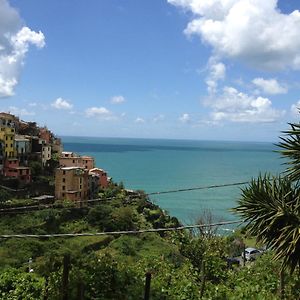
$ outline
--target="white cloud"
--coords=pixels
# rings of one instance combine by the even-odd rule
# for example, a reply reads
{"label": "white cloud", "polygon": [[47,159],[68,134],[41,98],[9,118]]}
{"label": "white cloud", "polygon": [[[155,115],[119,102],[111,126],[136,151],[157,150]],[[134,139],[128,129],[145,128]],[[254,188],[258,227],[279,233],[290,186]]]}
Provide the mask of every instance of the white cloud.
{"label": "white cloud", "polygon": [[143,118],[139,117],[138,116],[135,120],[135,123],[145,123],[145,120]]}
{"label": "white cloud", "polygon": [[209,99],[205,104],[213,110],[211,114],[213,121],[251,122],[266,123],[273,122],[280,118],[284,113],[284,111],[277,110],[272,107],[272,102],[268,98],[258,97],[251,96],[241,92],[232,87],[224,87],[222,94],[215,97]]}
{"label": "white cloud", "polygon": [[73,106],[70,101],[64,99],[60,97],[56,99],[51,105],[53,107],[60,110],[68,110],[72,109]]}
{"label": "white cloud", "polygon": [[125,102],[125,98],[123,96],[119,95],[117,96],[113,96],[110,101],[112,104],[120,104],[124,102]]}
{"label": "white cloud", "polygon": [[280,70],[288,68],[296,69],[300,69],[300,41],[299,37],[300,27],[300,12],[296,10],[289,14],[285,14],[280,11],[277,6],[277,0],[269,0],[265,1],[259,0],[168,0],[169,3],[183,8],[193,13],[193,18],[184,31],[188,35],[199,35],[204,43],[208,44],[213,48],[214,54],[220,57],[227,57],[236,59],[255,67],[262,69],[273,70]]}
{"label": "white cloud", "polygon": [[187,123],[191,121],[190,115],[187,113],[182,114],[179,118],[179,121],[183,123]]}
{"label": "white cloud", "polygon": [[96,117],[96,118],[108,121],[109,120],[115,120],[116,118],[111,111],[110,111],[104,107],[91,107],[86,109],[85,113],[87,117]]}
{"label": "white cloud", "polygon": [[208,63],[209,75],[206,81],[208,92],[209,93],[211,94],[216,93],[218,85],[218,81],[220,80],[224,80],[225,79],[226,71],[226,67],[222,62],[218,62],[216,58],[215,57],[211,57]]}
{"label": "white cloud", "polygon": [[45,47],[45,38],[42,32],[36,32],[25,26],[23,28],[21,19],[17,11],[9,5],[8,0],[0,0],[0,97],[8,97],[14,95],[14,90],[17,84],[26,54],[28,51],[31,44],[39,48]]}
{"label": "white cloud", "polygon": [[270,79],[256,78],[252,80],[253,85],[254,84],[261,90],[265,93],[268,94],[283,94],[288,92],[288,89],[285,87],[279,84],[277,80],[275,79]]}
{"label": "white cloud", "polygon": [[160,122],[164,120],[165,120],[165,116],[162,114],[160,114],[158,115],[153,118],[153,122],[156,123]]}
{"label": "white cloud", "polygon": [[29,111],[25,110],[27,109],[22,108],[18,108],[14,106],[10,106],[8,110],[11,114],[18,116],[31,116],[35,115],[35,112]]}
{"label": "white cloud", "polygon": [[299,117],[300,110],[299,112],[300,106],[300,100],[298,100],[297,103],[293,104],[290,109],[293,116],[298,117]]}

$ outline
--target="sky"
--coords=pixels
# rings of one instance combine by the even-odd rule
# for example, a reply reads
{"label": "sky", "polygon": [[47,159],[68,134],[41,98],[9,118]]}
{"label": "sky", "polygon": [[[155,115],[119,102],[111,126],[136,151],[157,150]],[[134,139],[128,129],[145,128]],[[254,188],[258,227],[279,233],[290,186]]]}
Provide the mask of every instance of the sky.
{"label": "sky", "polygon": [[0,110],[14,114],[27,121],[35,121],[41,126],[45,125],[57,135],[109,137],[158,138],[212,140],[260,141],[276,142],[282,131],[288,128],[287,122],[298,122],[300,102],[300,2],[292,0],[137,0],[25,0],[0,0]]}

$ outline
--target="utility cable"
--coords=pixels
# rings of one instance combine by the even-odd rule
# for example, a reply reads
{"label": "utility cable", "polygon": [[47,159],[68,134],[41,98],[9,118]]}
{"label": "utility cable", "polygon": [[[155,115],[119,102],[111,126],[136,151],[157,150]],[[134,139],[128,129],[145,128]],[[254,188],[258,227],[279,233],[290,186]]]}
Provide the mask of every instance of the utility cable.
{"label": "utility cable", "polygon": [[[133,192],[136,193],[136,196],[150,196],[163,194],[174,193],[191,191],[196,190],[209,189],[226,187],[242,185],[250,182],[248,181],[244,182],[230,183],[229,184],[215,185],[206,186],[181,189],[165,191],[146,193]],[[30,210],[39,210],[53,208],[59,209],[68,208],[77,208],[75,207],[62,206],[61,204],[50,204],[42,205],[44,204],[35,205],[31,205],[16,207],[1,208],[0,213],[3,212],[19,211]],[[110,197],[106,198],[100,198],[85,200],[75,201],[71,204],[89,203],[94,202],[103,202],[115,199],[115,197]],[[135,198],[135,195],[128,195],[129,199],[131,197]],[[85,207],[76,207],[80,209]]]}
{"label": "utility cable", "polygon": [[95,233],[73,233],[51,234],[8,234],[0,235],[0,238],[6,238],[4,239],[15,238],[36,238],[40,239],[47,238],[57,238],[55,237],[61,238],[72,237],[95,236],[119,235],[131,235],[154,232],[180,231],[185,229],[202,228],[221,226],[233,224],[241,224],[245,222],[240,220],[238,221],[230,221],[214,223],[206,224],[200,224],[181,226],[177,227],[163,228],[152,229],[154,228],[138,230],[120,231],[99,232]]}
{"label": "utility cable", "polygon": [[197,190],[205,189],[209,189],[225,187],[241,185],[249,183],[249,181],[245,181],[247,182],[228,183],[230,184],[215,185],[199,187],[190,188],[182,189],[173,190],[157,192],[152,192],[145,195],[149,195],[147,196],[162,194],[172,193],[183,192]]}

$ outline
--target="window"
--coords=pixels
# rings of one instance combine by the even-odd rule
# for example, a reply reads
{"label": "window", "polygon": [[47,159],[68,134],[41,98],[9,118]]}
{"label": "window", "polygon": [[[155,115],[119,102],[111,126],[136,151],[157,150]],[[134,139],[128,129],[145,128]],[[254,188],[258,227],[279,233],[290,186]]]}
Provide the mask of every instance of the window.
{"label": "window", "polygon": [[82,189],[82,185],[81,184],[79,188]]}
{"label": "window", "polygon": [[63,169],[63,175],[67,174],[66,173],[65,169],[64,171]]}
{"label": "window", "polygon": [[62,186],[62,190],[65,190],[65,186]]}
{"label": "window", "polygon": [[62,178],[62,182],[65,182],[66,181],[65,178]]}
{"label": "window", "polygon": [[13,140],[13,136],[11,136],[11,140]]}
{"label": "window", "polygon": [[65,197],[65,193],[62,193],[62,197]]}
{"label": "window", "polygon": [[75,160],[73,158],[73,163],[75,163]]}

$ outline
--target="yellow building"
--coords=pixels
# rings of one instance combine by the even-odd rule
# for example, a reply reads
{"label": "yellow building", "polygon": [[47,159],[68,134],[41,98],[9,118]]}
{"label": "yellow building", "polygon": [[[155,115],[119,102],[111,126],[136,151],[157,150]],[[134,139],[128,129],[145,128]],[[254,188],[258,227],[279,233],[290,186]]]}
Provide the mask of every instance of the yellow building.
{"label": "yellow building", "polygon": [[3,143],[4,149],[3,148],[3,153],[5,157],[14,157],[16,156],[16,152],[14,143],[15,135],[15,125],[16,117],[10,114],[2,113],[0,113],[0,139]]}

